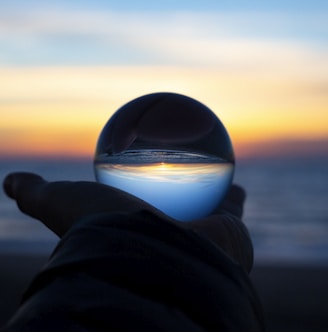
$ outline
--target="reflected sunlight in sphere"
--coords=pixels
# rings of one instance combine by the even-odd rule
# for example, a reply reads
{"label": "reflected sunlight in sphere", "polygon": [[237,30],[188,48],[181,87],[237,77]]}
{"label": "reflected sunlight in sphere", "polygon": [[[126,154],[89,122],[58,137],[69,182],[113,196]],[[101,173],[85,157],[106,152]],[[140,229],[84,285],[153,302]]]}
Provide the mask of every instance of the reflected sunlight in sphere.
{"label": "reflected sunlight in sphere", "polygon": [[98,140],[94,162],[96,179],[100,182],[128,192],[142,199],[168,215],[180,221],[188,221],[207,216],[216,208],[230,186],[232,181],[234,169],[234,157],[230,139],[223,125],[214,114],[207,107],[193,99],[181,95],[169,93],[158,93],[140,97],[125,105],[115,113],[105,126]]}

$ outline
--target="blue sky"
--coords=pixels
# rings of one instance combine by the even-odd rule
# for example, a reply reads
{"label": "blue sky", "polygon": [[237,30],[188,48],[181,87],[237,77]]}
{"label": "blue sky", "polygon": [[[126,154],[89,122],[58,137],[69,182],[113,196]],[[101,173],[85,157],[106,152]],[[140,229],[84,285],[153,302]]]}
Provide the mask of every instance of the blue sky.
{"label": "blue sky", "polygon": [[307,10],[328,9],[327,1],[323,0],[315,0],[311,1],[307,0],[276,0],[272,1],[254,0],[234,0],[230,1],[202,0],[185,0],[179,1],[175,0],[157,1],[148,0],[138,1],[118,1],[96,0],[92,1],[88,0],[72,0],[68,1],[62,0],[53,1],[35,0],[11,0],[10,2],[6,1],[5,5],[10,6],[25,6],[36,5],[47,6],[54,3],[57,5],[68,7],[103,8],[108,9],[131,10],[178,10],[183,9],[198,10],[202,9],[213,10],[282,10]]}
{"label": "blue sky", "polygon": [[[151,92],[170,91],[188,95],[202,102],[212,109],[226,125],[238,149],[238,155],[267,150],[268,141],[281,142],[275,147],[278,152],[287,146],[285,140],[317,140],[326,144],[328,129],[328,19],[328,1],[282,1],[237,1],[175,0],[157,1],[53,0],[49,1],[33,0],[0,1],[0,153],[14,154],[21,153],[22,146],[27,154],[75,153],[91,154],[98,134],[104,123],[117,108],[132,99]],[[288,147],[286,154],[296,149]]]}
{"label": "blue sky", "polygon": [[[16,0],[1,4],[0,23],[0,66],[81,65],[127,65],[131,64],[156,65],[177,65],[190,64],[195,65],[220,64],[220,60],[212,62],[216,55],[201,56],[201,48],[206,53],[212,53],[213,46],[221,43],[225,49],[247,43],[256,50],[256,45],[262,43],[269,47],[295,49],[297,53],[300,48],[326,52],[328,38],[327,1],[171,1],[65,1]],[[197,42],[200,49],[195,53],[191,50],[196,48]],[[188,43],[196,45],[192,47],[183,46]],[[224,45],[228,39],[232,43]]]}

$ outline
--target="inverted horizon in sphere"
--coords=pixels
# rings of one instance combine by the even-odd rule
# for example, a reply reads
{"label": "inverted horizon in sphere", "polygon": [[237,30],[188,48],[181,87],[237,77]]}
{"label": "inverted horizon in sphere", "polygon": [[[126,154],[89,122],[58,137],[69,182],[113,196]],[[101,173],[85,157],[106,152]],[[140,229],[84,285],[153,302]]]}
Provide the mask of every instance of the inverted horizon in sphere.
{"label": "inverted horizon in sphere", "polygon": [[202,218],[208,215],[213,211],[224,196],[232,181],[234,166],[232,163],[217,163],[175,164],[158,163],[154,164],[135,165],[105,164],[95,164],[96,177],[98,181],[128,192],[136,196],[157,208],[171,217],[181,221],[189,221],[195,219]]}

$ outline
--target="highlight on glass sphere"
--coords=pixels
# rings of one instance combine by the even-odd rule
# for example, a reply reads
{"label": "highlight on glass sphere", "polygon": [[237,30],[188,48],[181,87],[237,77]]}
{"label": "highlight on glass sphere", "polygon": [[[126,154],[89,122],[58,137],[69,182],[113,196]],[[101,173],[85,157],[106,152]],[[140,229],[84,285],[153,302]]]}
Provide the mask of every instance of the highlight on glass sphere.
{"label": "highlight on glass sphere", "polygon": [[211,213],[223,199],[232,182],[234,170],[234,154],[230,138],[223,124],[211,110],[201,103],[189,97],[174,93],[153,93],[134,99],[118,109],[105,125],[98,139],[94,162],[95,175],[97,181],[120,189],[140,198],[176,220],[183,221],[189,221],[205,217]]}

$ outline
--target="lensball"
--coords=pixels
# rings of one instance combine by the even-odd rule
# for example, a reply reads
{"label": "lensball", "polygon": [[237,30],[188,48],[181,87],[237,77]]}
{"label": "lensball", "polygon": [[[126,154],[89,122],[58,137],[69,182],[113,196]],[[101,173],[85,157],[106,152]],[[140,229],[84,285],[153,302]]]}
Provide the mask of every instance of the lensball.
{"label": "lensball", "polygon": [[139,97],[129,102],[116,111],[106,124],[101,132],[97,143],[94,162],[96,181],[118,188],[136,196],[152,205],[174,219],[181,221],[189,221],[205,217],[211,213],[217,207],[224,197],[232,182],[235,161],[232,144],[225,127],[213,112],[203,104],[189,97],[173,93],[154,93]]}

